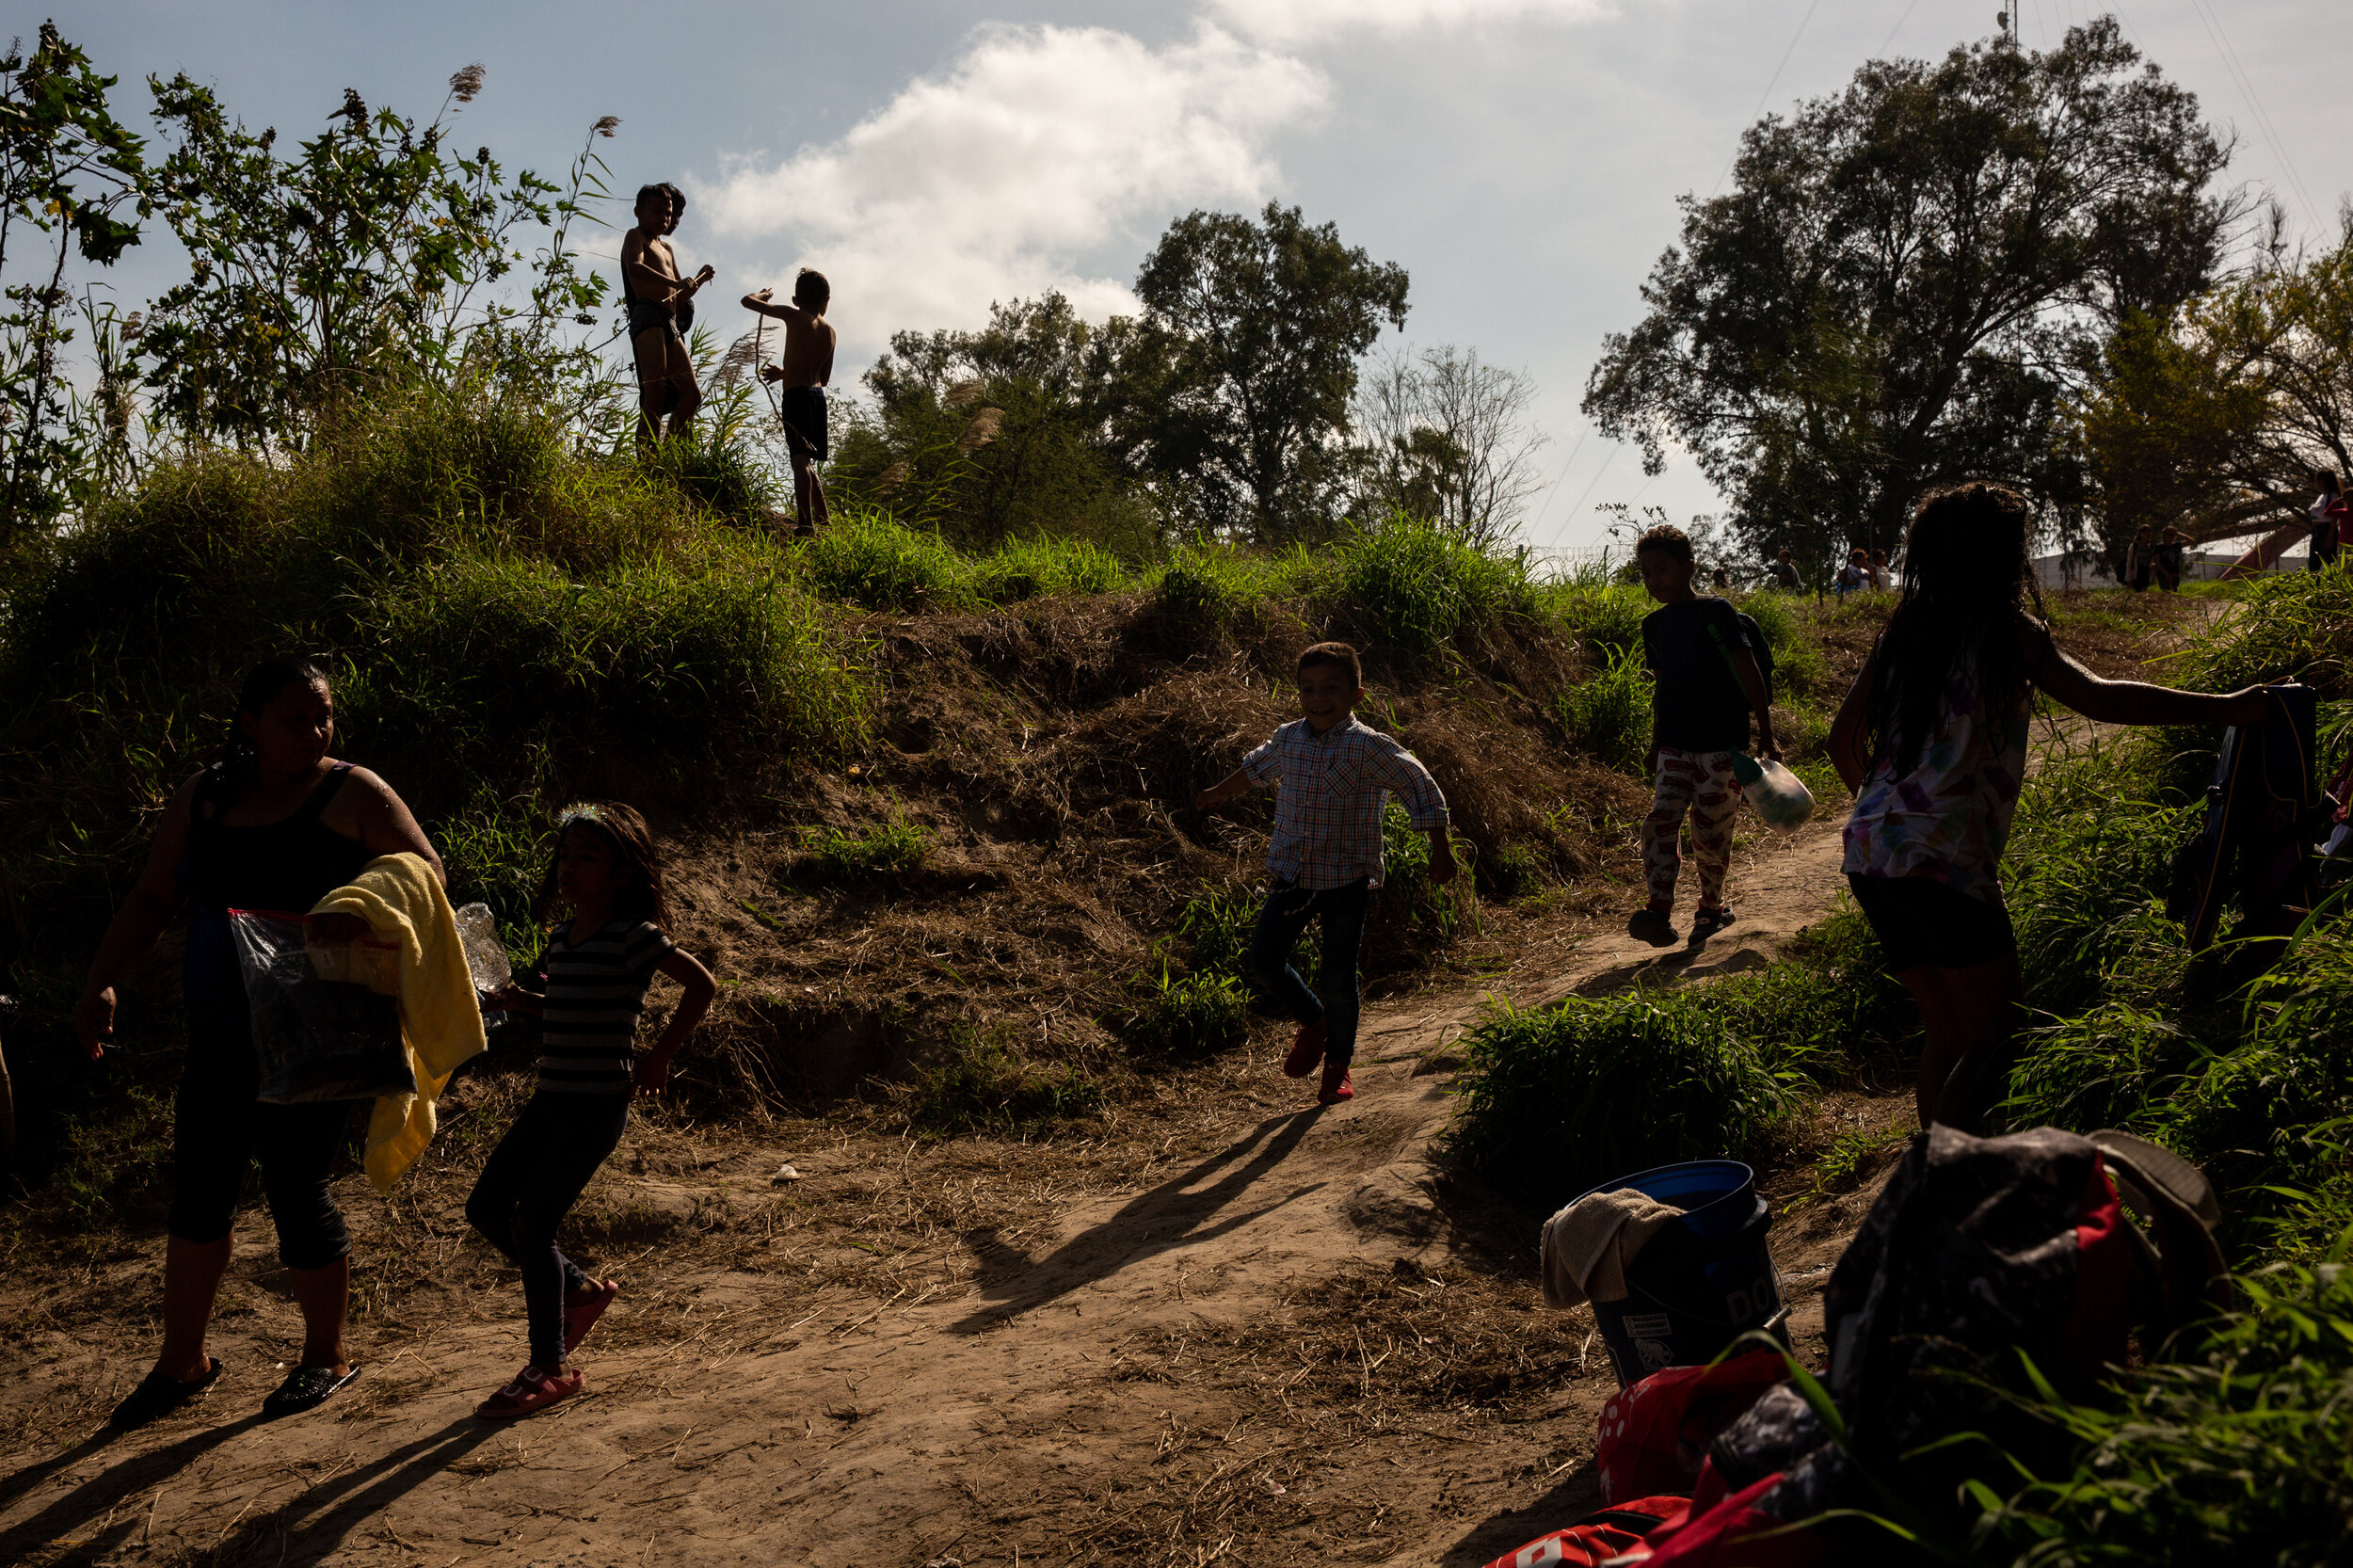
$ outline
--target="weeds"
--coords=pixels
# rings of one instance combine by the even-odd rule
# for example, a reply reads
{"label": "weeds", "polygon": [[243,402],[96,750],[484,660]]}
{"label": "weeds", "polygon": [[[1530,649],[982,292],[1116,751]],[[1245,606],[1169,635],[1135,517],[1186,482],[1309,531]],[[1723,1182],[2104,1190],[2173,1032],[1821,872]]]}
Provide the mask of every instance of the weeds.
{"label": "weeds", "polygon": [[900,815],[864,830],[847,832],[833,828],[803,830],[804,847],[824,868],[838,876],[853,876],[906,872],[920,866],[930,852],[929,831]]}
{"label": "weeds", "polygon": [[1123,1032],[1131,1043],[1175,1057],[1198,1057],[1239,1044],[1246,1032],[1251,1000],[1246,983],[1236,974],[1211,971],[1176,977],[1163,964],[1157,984],[1145,989],[1141,1000],[1128,1014]]}
{"label": "weeds", "polygon": [[1638,644],[1617,649],[1600,672],[1561,695],[1556,715],[1573,745],[1588,752],[1606,766],[1640,776],[1647,754],[1652,726],[1653,681]]}
{"label": "weeds", "polygon": [[920,1071],[907,1098],[909,1127],[926,1140],[985,1134],[1021,1136],[1049,1130],[1058,1124],[1097,1116],[1105,1104],[1104,1090],[1075,1063],[1042,1064],[1014,1055],[1000,1039],[967,1034],[961,1034],[942,1058]]}
{"label": "weeds", "polygon": [[948,610],[975,607],[979,601],[968,560],[937,536],[910,529],[882,511],[846,509],[806,548],[806,568],[811,586],[822,596],[871,610]]}

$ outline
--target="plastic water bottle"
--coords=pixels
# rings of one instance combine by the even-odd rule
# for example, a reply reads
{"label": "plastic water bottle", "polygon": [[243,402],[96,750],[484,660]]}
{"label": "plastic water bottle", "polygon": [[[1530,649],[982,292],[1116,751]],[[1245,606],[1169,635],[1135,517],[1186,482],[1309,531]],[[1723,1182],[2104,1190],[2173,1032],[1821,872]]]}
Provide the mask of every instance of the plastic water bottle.
{"label": "plastic water bottle", "polygon": [[1767,824],[1778,828],[1794,828],[1810,820],[1814,806],[1812,795],[1801,779],[1780,762],[1769,759],[1760,760],[1736,752],[1732,769],[1749,802]]}

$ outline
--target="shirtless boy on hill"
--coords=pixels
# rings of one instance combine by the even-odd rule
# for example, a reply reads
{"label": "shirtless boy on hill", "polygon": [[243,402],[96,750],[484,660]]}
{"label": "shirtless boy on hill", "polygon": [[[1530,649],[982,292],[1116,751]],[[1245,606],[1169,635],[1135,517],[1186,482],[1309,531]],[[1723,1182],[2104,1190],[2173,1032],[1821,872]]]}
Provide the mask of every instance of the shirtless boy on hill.
{"label": "shirtless boy on hill", "polygon": [[684,434],[699,407],[701,396],[677,312],[715,273],[708,264],[691,280],[680,277],[672,248],[664,236],[674,228],[682,200],[665,184],[649,184],[640,188],[633,206],[638,224],[625,235],[620,253],[623,296],[641,392],[641,415],[637,432],[641,448],[649,452],[662,432],[662,417],[668,412],[670,436]]}
{"label": "shirtless boy on hill", "polygon": [[828,280],[816,271],[803,267],[797,276],[792,304],[771,303],[772,289],[744,296],[745,308],[786,322],[786,345],[779,364],[760,368],[763,381],[782,384],[781,409],[794,481],[798,534],[808,535],[829,520],[825,497],[814,466],[828,456],[826,388],[829,382],[836,346],[836,330],[824,317],[830,292]]}

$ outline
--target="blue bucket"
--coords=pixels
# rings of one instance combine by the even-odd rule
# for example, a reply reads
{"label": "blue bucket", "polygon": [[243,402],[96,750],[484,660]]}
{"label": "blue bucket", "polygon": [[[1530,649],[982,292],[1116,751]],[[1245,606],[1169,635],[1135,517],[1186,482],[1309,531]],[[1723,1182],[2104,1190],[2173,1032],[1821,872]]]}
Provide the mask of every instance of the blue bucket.
{"label": "blue bucket", "polygon": [[1780,1284],[1766,1240],[1771,1216],[1769,1204],[1755,1192],[1753,1171],[1742,1162],[1718,1160],[1677,1163],[1603,1182],[1580,1197],[1629,1188],[1686,1210],[1677,1221],[1661,1227],[1626,1268],[1628,1296],[1617,1302],[1593,1304],[1597,1323],[1623,1387],[1669,1366],[1705,1365],[1750,1329],[1766,1329],[1788,1344]]}

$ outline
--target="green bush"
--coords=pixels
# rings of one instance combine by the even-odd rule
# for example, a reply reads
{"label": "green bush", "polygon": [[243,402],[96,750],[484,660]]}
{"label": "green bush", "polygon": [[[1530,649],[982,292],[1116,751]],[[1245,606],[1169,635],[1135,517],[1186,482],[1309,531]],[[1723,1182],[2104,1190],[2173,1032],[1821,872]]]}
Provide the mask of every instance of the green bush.
{"label": "green bush", "polygon": [[882,510],[843,510],[804,548],[810,586],[821,596],[872,610],[949,610],[973,608],[980,602],[968,559],[936,536],[905,527]]}
{"label": "green bush", "polygon": [[846,832],[832,828],[804,830],[804,844],[822,865],[836,874],[848,876],[902,872],[915,869],[922,863],[930,851],[930,834],[921,826],[899,817],[860,831]]}
{"label": "green bush", "polygon": [[1269,598],[1281,594],[1309,568],[1305,552],[1289,557],[1271,557],[1225,547],[1189,546],[1176,551],[1152,588],[1152,599],[1161,613],[1176,620],[1211,628],[1225,628]]}
{"label": "green bush", "polygon": [[1643,772],[1652,730],[1654,682],[1638,644],[1616,650],[1601,671],[1560,695],[1555,714],[1573,745],[1587,752],[1605,766],[1639,776]]}
{"label": "green bush", "polygon": [[1129,1014],[1123,1032],[1130,1043],[1173,1056],[1189,1057],[1208,1054],[1240,1043],[1246,1033],[1250,1004],[1249,993],[1244,981],[1233,973],[1207,972],[1176,977],[1166,967]]}
{"label": "green bush", "polygon": [[1098,1116],[1107,1099],[1103,1088],[1074,1063],[1044,1064],[1015,1056],[999,1041],[960,1033],[944,1056],[919,1071],[907,1100],[910,1129],[930,1140],[969,1135],[1026,1135],[1050,1130],[1060,1124]]}
{"label": "green bush", "polygon": [[1641,588],[1578,578],[1546,584],[1538,592],[1539,601],[1557,621],[1574,633],[1579,642],[1608,659],[1629,648],[1640,653],[1641,622],[1658,606]]}
{"label": "green bush", "polygon": [[1016,602],[1038,597],[1077,597],[1117,592],[1128,585],[1130,574],[1117,556],[1084,539],[1009,540],[973,565],[974,586],[980,597],[993,603]]}
{"label": "green bush", "polygon": [[1420,661],[1435,658],[1465,637],[1512,616],[1532,616],[1539,612],[1538,597],[1519,559],[1489,553],[1429,524],[1399,517],[1380,528],[1344,536],[1330,552],[1335,577],[1332,588],[1338,605],[1381,653]]}
{"label": "green bush", "polygon": [[1840,1080],[1884,1047],[1904,1023],[1903,1006],[1861,918],[1849,912],[1827,921],[1789,957],[1770,968],[1684,988],[1570,1000],[1538,1011],[1502,1010],[1468,1038],[1449,1145],[1451,1155],[1545,1203],[1556,1203],[1614,1176],[1680,1160],[1741,1157],[1761,1147],[1814,1084]]}

